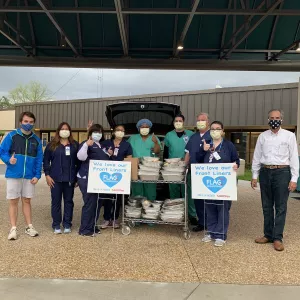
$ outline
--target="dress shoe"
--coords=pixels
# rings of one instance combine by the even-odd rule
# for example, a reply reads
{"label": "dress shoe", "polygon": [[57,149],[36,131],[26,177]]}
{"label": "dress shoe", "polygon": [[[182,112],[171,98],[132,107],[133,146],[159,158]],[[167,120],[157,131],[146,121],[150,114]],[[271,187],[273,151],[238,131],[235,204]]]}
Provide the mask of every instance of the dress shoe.
{"label": "dress shoe", "polygon": [[204,230],[205,229],[204,226],[200,225],[198,225],[191,230],[194,232],[200,232]]}
{"label": "dress shoe", "polygon": [[282,251],[284,250],[284,246],[282,242],[278,240],[275,240],[273,244],[274,244],[274,249],[277,251]]}
{"label": "dress shoe", "polygon": [[256,239],[255,238],[255,243],[262,244],[271,243],[272,241],[265,237],[261,237]]}

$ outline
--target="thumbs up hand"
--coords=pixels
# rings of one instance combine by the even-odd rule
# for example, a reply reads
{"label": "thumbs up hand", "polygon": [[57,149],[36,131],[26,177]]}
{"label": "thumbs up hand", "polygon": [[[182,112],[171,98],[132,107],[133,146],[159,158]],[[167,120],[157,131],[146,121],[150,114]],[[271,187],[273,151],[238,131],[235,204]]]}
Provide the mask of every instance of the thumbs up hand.
{"label": "thumbs up hand", "polygon": [[111,147],[109,147],[108,152],[111,157],[113,155],[113,151]]}
{"label": "thumbs up hand", "polygon": [[88,146],[92,146],[94,143],[93,139],[92,138],[91,136],[86,142],[86,143]]}
{"label": "thumbs up hand", "polygon": [[11,163],[9,164],[15,165],[17,163],[17,159],[13,156],[15,156],[15,151],[9,161]]}
{"label": "thumbs up hand", "polygon": [[203,140],[203,147],[204,151],[208,151],[210,148],[210,144],[207,144],[205,140]]}

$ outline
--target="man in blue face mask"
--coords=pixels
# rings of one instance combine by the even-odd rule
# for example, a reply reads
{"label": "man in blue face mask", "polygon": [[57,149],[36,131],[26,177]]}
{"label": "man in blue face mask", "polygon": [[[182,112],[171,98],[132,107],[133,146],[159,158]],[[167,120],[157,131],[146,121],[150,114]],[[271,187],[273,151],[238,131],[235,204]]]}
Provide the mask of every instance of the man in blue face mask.
{"label": "man in blue face mask", "polygon": [[22,200],[22,205],[24,217],[27,225],[24,232],[33,238],[39,234],[32,225],[31,208],[31,199],[34,195],[35,186],[41,176],[43,154],[41,141],[32,131],[35,121],[35,116],[30,112],[23,112],[20,116],[20,128],[9,133],[2,142],[0,150],[0,157],[7,166],[5,177],[7,178],[7,198],[9,201],[9,213],[11,228],[8,237],[9,240],[17,240],[17,226],[18,204],[20,197]]}

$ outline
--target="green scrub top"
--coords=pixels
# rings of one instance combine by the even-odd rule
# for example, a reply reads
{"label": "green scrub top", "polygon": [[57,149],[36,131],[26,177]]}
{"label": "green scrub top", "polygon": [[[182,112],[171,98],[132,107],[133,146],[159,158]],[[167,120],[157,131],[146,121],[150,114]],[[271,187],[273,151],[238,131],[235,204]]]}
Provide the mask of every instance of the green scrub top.
{"label": "green scrub top", "polygon": [[172,131],[167,133],[167,134],[165,138],[165,144],[169,149],[169,158],[184,158],[185,154],[185,148],[190,138],[190,137],[195,133],[189,130],[185,130],[183,136],[179,138],[175,130]]}
{"label": "green scrub top", "polygon": [[[133,150],[133,157],[141,158],[142,157],[148,157],[152,156],[152,150],[154,147],[154,143],[152,140],[152,134],[150,134],[146,140],[143,140],[143,139],[140,134],[135,134],[137,135],[132,135],[128,140],[128,141],[131,145]],[[160,146],[162,149],[160,140],[156,137]]]}

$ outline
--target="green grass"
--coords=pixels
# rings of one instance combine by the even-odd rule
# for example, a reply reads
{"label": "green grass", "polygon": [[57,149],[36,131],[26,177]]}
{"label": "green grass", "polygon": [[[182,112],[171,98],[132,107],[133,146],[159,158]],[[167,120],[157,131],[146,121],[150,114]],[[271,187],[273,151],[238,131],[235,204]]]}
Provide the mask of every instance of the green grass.
{"label": "green grass", "polygon": [[251,181],[252,177],[252,174],[251,169],[247,168],[245,168],[245,174],[242,176],[238,176],[238,179],[247,181]]}

